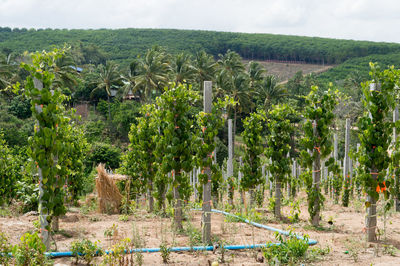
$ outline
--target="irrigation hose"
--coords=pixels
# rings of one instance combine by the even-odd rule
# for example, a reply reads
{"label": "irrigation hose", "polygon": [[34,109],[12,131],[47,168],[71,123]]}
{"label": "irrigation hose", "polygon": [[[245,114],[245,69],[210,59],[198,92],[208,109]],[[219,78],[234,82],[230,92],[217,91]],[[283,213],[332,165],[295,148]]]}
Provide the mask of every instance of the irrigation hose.
{"label": "irrigation hose", "polygon": [[[238,219],[248,224],[271,231],[278,232],[279,234],[288,235],[291,233],[289,232],[274,228],[269,226],[254,222],[239,216],[226,212],[214,209],[211,209],[211,212],[218,213]],[[229,250],[235,250],[250,249],[266,247],[274,245],[280,245],[280,243],[270,243],[266,244],[242,245],[228,245],[224,246],[224,249]],[[173,247],[169,248],[170,252],[198,251],[213,251],[215,247],[213,246],[195,246],[191,247]],[[65,257],[74,257],[74,255],[70,250],[65,252],[46,252],[45,255],[52,258]],[[160,248],[141,248],[139,249],[124,250],[127,254],[139,252],[144,253],[149,253],[160,252]],[[317,241],[312,239],[308,239],[308,245],[314,245],[318,243]],[[303,236],[295,234],[296,238],[299,239],[304,240]],[[106,254],[112,253],[112,251],[105,251]],[[193,209],[196,210],[201,210],[199,209]]]}

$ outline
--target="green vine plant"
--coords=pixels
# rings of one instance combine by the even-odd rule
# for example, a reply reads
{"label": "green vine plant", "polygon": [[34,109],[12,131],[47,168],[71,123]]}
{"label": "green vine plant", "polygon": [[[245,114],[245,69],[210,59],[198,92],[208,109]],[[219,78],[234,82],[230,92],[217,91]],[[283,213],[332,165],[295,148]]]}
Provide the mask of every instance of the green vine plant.
{"label": "green vine plant", "polygon": [[[82,170],[81,166],[80,157],[71,159],[70,154],[84,154],[78,150],[84,147],[78,141],[82,141],[76,136],[71,135],[75,133],[71,129],[71,119],[68,115],[63,104],[68,98],[61,92],[61,88],[52,84],[55,77],[53,72],[56,65],[56,61],[64,56],[66,49],[55,49],[50,52],[38,52],[30,54],[32,60],[32,64],[21,63],[21,67],[25,69],[30,75],[26,79],[24,86],[24,93],[31,101],[32,116],[36,119],[37,123],[34,129],[34,135],[29,138],[29,147],[27,151],[29,155],[36,164],[41,179],[40,183],[41,187],[39,206],[40,218],[42,235],[47,249],[49,249],[48,234],[53,217],[65,214],[66,210],[64,202],[66,178],[74,175],[73,170]],[[21,84],[17,83],[14,87],[14,91],[19,91]]]}
{"label": "green vine plant", "polygon": [[[332,150],[332,136],[329,128],[333,122],[334,116],[333,110],[338,103],[339,95],[338,91],[333,91],[330,89],[327,91],[319,91],[317,86],[313,86],[310,92],[306,97],[306,104],[304,116],[307,119],[303,126],[304,130],[304,138],[301,140],[304,148],[301,153],[303,164],[312,171],[312,182],[311,187],[307,189],[308,201],[308,209],[313,226],[319,226],[320,214],[324,201],[324,197],[321,192],[320,185],[321,163],[321,159],[324,159],[330,155]],[[327,162],[328,168],[335,161],[331,157]]]}
{"label": "green vine plant", "polygon": [[[149,203],[149,213],[154,211],[153,193],[154,187],[153,183],[154,183],[157,171],[157,159],[154,153],[157,144],[156,143],[158,132],[158,125],[155,116],[155,107],[152,103],[147,105],[143,105],[140,110],[141,117],[137,118],[137,124],[132,124],[129,134],[130,143],[129,150],[123,159],[123,172],[130,176],[132,180],[132,184],[136,185],[138,191],[145,193],[147,187]],[[159,202],[159,206],[163,206],[163,200],[162,193],[160,193],[156,196]],[[129,191],[126,196],[129,197]]]}
{"label": "green vine plant", "polygon": [[243,177],[240,182],[241,187],[246,191],[250,191],[250,207],[254,207],[256,200],[256,194],[255,190],[257,185],[262,185],[264,181],[262,177],[261,168],[261,160],[260,156],[264,150],[262,133],[264,128],[263,126],[266,119],[266,114],[264,110],[259,110],[256,112],[252,113],[244,120],[243,124],[244,130],[242,133],[243,141],[245,145],[245,153],[243,163],[241,169],[243,173]]}
{"label": "green vine plant", "polygon": [[[224,123],[223,112],[226,108],[235,104],[234,99],[227,96],[223,100],[218,98],[216,102],[213,102],[211,113],[199,112],[196,117],[197,127],[197,138],[195,147],[196,159],[196,166],[200,167],[203,170],[207,168],[211,169],[212,195],[214,199],[218,199],[219,185],[223,183],[222,176],[222,171],[218,164],[214,164],[213,161],[215,155],[214,151],[216,148],[216,143],[215,139],[217,136],[219,130],[223,127]],[[198,177],[201,185],[208,183],[208,175],[202,171]],[[202,187],[198,187],[202,192]]]}
{"label": "green vine plant", "polygon": [[291,168],[290,169],[291,159],[287,156],[291,148],[289,144],[291,139],[291,135],[294,130],[293,125],[290,120],[290,116],[296,115],[294,109],[284,103],[280,105],[274,105],[268,114],[267,126],[269,131],[269,135],[267,135],[267,141],[266,156],[271,159],[271,163],[268,166],[271,178],[275,178],[275,185],[275,193],[274,214],[276,218],[281,218],[281,184],[286,182],[285,177],[290,174]]}
{"label": "green vine plant", "polygon": [[[391,160],[388,150],[392,139],[391,135],[394,126],[397,132],[400,128],[400,121],[394,123],[387,119],[390,112],[395,106],[395,102],[396,90],[399,86],[400,70],[396,70],[392,67],[382,71],[378,65],[370,63],[371,71],[370,70],[371,80],[361,84],[364,96],[363,102],[364,108],[364,114],[359,120],[358,126],[360,130],[359,137],[361,145],[358,153],[358,157],[360,165],[360,172],[359,177],[363,185],[364,190],[367,194],[367,199],[365,204],[367,209],[366,228],[367,241],[376,241],[376,235],[377,220],[376,213],[376,204],[379,199],[380,192],[384,195],[385,199],[388,199],[390,194],[397,193],[394,189],[392,178],[386,178],[386,172],[391,162],[395,168],[398,163],[398,156],[395,151]],[[397,138],[394,147],[399,147],[399,141]],[[390,204],[386,206],[389,208]]]}
{"label": "green vine plant", "polygon": [[195,148],[196,137],[194,128],[195,120],[195,110],[194,105],[199,99],[199,95],[189,86],[181,84],[171,84],[160,97],[157,98],[156,103],[159,108],[156,113],[157,122],[160,128],[160,132],[155,153],[158,159],[160,157],[161,165],[160,169],[163,175],[166,184],[170,180],[166,180],[167,173],[171,173],[172,181],[171,179],[174,197],[174,227],[179,231],[183,231],[182,220],[182,194],[185,193],[185,187],[189,187],[189,182],[187,176],[182,171],[188,172],[193,169],[193,156]]}
{"label": "green vine plant", "polygon": [[341,169],[338,162],[335,162],[333,157],[331,157],[326,163],[328,166],[328,173],[332,173],[331,184],[332,185],[334,202],[336,204],[338,204],[341,192],[343,185],[343,177]]}

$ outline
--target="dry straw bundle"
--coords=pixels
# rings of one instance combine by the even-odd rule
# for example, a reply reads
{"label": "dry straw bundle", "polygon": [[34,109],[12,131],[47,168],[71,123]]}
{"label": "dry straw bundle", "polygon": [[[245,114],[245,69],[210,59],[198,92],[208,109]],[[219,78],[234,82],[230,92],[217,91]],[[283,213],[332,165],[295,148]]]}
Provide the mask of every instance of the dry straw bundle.
{"label": "dry straw bundle", "polygon": [[98,177],[96,179],[96,188],[98,196],[98,201],[99,211],[102,213],[109,213],[107,214],[115,213],[119,213],[119,209],[122,200],[122,196],[118,189],[116,185],[116,180],[107,174],[106,170],[104,168],[104,164],[99,164],[97,168],[98,173]]}

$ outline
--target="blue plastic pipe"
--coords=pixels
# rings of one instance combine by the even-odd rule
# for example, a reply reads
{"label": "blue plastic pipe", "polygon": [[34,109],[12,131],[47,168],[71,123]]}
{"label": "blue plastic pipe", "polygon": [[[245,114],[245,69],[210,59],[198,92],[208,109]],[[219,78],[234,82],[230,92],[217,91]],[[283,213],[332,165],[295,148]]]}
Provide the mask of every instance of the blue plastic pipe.
{"label": "blue plastic pipe", "polygon": [[[257,223],[236,215],[226,212],[214,209],[210,210],[215,213],[218,213],[238,219],[248,224],[271,231],[278,232],[279,234],[288,235],[291,233],[265,225]],[[171,252],[194,251],[211,251],[215,250],[213,246],[196,246],[192,247],[174,247],[168,248]],[[231,250],[251,249],[258,248],[266,247],[274,245],[280,245],[280,243],[271,243],[267,244],[243,245],[230,245],[224,246],[224,249]],[[45,255],[53,258],[62,257],[72,257],[75,255],[70,251],[65,252],[46,252]],[[137,249],[125,250],[125,253],[134,253],[138,252],[145,253],[149,253],[160,252],[160,248],[143,248]],[[314,245],[318,243],[317,241],[312,239],[308,239],[308,245]],[[299,239],[304,240],[304,237],[299,235],[295,234],[296,238]],[[113,251],[105,251],[106,255]],[[194,210],[199,210],[198,208]]]}
{"label": "blue plastic pipe", "polygon": [[[226,216],[228,216],[236,218],[244,222],[252,225],[256,227],[262,228],[271,231],[278,232],[279,234],[288,235],[291,233],[289,232],[278,229],[265,225],[257,223],[236,215],[226,212],[214,209],[213,209],[210,211],[217,213],[223,214]],[[308,239],[308,244],[310,245],[314,245],[318,243],[317,241],[312,239]],[[300,235],[296,234],[295,235],[297,239],[305,240],[304,239],[304,237]]]}

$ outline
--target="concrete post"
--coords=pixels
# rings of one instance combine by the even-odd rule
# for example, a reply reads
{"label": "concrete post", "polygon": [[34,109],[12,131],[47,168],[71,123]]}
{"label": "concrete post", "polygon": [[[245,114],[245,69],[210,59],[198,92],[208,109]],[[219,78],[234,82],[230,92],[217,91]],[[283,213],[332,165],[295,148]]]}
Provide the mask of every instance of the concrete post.
{"label": "concrete post", "polygon": [[242,157],[239,157],[239,163],[238,180],[238,186],[241,196],[241,201],[243,205],[245,202],[245,198],[244,200],[245,193],[241,186],[242,172],[240,170],[241,167],[243,167],[243,162]]}
{"label": "concrete post", "polygon": [[[375,198],[368,195],[367,196],[367,205],[366,227],[367,241],[370,242],[376,241],[376,235],[377,219],[376,204],[376,200]],[[371,175],[374,180],[376,180],[378,175],[377,173],[378,171],[374,165],[369,170]],[[370,86],[370,90],[380,90],[380,86],[375,83],[371,83]],[[372,120],[372,116],[370,112],[370,116]],[[373,120],[372,123],[374,122]]]}
{"label": "concrete post", "polygon": [[[39,180],[39,215],[40,225],[41,237],[46,247],[47,252],[50,248],[50,241],[49,232],[47,228],[49,224],[48,223],[47,218],[49,214],[47,208],[45,209],[43,206],[43,202],[42,198],[44,193],[43,188],[43,182],[42,184],[43,178],[42,170],[39,166],[38,170]],[[35,88],[39,90],[39,91],[43,89],[43,85],[41,81],[35,78],[33,79]],[[35,108],[38,113],[42,113],[42,107],[36,104]],[[39,126],[38,122],[36,123],[37,127],[37,128],[38,133],[41,129]]]}
{"label": "concrete post", "polygon": [[[211,171],[210,167],[205,167],[204,171],[208,178],[207,183],[203,184],[203,206],[202,211],[203,209],[202,222],[202,239],[204,244],[208,245],[211,241],[211,180],[212,176],[211,175]],[[206,113],[211,113],[212,109],[212,81],[204,81],[204,93],[203,91],[204,111]],[[208,158],[204,158],[205,161]]]}
{"label": "concrete post", "polygon": [[[396,191],[397,195],[395,195],[394,200],[395,210],[396,212],[400,212],[400,200],[398,196],[399,192],[400,191]],[[394,111],[393,112],[393,122],[397,122],[399,118],[399,110],[398,106],[396,106]],[[395,173],[392,174],[394,174],[395,184],[395,188],[399,189],[400,187],[400,183],[399,185],[400,179],[399,181],[400,177]],[[393,142],[395,143],[397,140],[397,134],[395,126],[393,129]],[[397,170],[396,168],[395,170]]]}
{"label": "concrete post", "polygon": [[[320,159],[320,155],[319,151],[316,151],[316,156],[313,162],[312,167],[313,170],[312,175],[313,185],[312,183],[312,188],[315,192],[319,192],[320,190],[320,176],[321,168]],[[312,224],[314,226],[319,226],[320,216],[319,202],[321,199],[317,196],[314,201],[314,205],[315,211],[311,218]],[[313,121],[313,132],[315,137],[318,137],[317,126],[317,121]]]}
{"label": "concrete post", "polygon": [[350,137],[350,119],[348,118],[346,119],[345,134],[345,154],[343,162],[344,166],[343,169],[344,187],[344,191],[343,198],[344,196],[343,205],[344,207],[348,207],[349,199],[345,199],[346,196],[349,197],[350,191],[349,193],[350,185],[349,165],[350,163],[349,153]]}
{"label": "concrete post", "polygon": [[[227,172],[227,178],[232,178],[233,176],[233,136],[232,132],[233,128],[232,119],[228,119],[228,153]],[[233,205],[233,199],[229,197],[228,198],[228,202],[232,207]],[[228,190],[231,191],[234,193],[233,188],[232,189],[229,185]]]}

